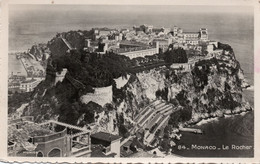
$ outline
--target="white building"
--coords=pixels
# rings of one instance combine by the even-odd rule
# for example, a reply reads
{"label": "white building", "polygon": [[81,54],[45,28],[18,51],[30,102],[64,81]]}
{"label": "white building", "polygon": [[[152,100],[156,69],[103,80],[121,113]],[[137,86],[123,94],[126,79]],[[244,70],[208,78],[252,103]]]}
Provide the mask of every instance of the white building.
{"label": "white building", "polygon": [[193,40],[197,39],[198,41],[199,37],[199,33],[197,32],[184,32],[183,34],[183,38],[186,40]]}
{"label": "white building", "polygon": [[168,50],[169,46],[172,42],[172,40],[171,39],[167,39],[157,38],[153,40],[153,42],[155,45],[158,41],[159,45],[158,45],[160,49],[164,52]]}
{"label": "white building", "polygon": [[207,51],[210,53],[214,51],[214,46],[212,44],[208,44],[210,45],[207,45]]}
{"label": "white building", "polygon": [[120,55],[123,55],[129,57],[131,59],[139,57],[151,56],[155,54],[158,54],[159,52],[159,42],[156,42],[156,46],[154,47],[138,47],[124,48],[120,48],[115,50],[114,52]]}
{"label": "white building", "polygon": [[36,86],[41,82],[35,79],[30,79],[32,80],[27,80],[21,83],[20,86],[20,90],[24,92],[32,92]]}
{"label": "white building", "polygon": [[198,39],[195,39],[191,40],[185,40],[185,42],[186,44],[197,45],[199,44],[199,40]]}
{"label": "white building", "polygon": [[201,28],[200,31],[200,39],[204,41],[207,41],[208,39],[208,32],[206,28]]}

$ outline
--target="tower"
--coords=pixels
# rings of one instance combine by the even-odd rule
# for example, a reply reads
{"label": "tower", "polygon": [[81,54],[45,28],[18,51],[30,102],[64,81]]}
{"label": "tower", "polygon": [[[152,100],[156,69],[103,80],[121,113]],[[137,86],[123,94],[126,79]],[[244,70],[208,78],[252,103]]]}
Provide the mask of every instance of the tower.
{"label": "tower", "polygon": [[159,52],[159,41],[156,41],[156,54],[160,53]]}
{"label": "tower", "polygon": [[208,32],[206,28],[201,28],[200,31],[200,38],[203,42],[204,41],[208,40]]}
{"label": "tower", "polygon": [[85,47],[88,48],[90,47],[90,41],[91,43],[90,39],[85,39]]}

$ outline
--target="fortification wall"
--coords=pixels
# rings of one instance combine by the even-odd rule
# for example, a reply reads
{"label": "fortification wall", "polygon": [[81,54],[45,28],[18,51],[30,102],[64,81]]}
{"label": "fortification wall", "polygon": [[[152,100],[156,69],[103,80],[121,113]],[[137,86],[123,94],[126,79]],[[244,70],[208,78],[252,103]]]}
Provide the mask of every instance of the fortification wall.
{"label": "fortification wall", "polygon": [[94,93],[88,93],[85,95],[81,96],[80,101],[81,99],[81,102],[86,104],[90,102],[91,101],[96,103],[102,106],[103,106],[107,103],[111,103],[112,101],[112,86],[107,86],[109,87],[94,88]]}

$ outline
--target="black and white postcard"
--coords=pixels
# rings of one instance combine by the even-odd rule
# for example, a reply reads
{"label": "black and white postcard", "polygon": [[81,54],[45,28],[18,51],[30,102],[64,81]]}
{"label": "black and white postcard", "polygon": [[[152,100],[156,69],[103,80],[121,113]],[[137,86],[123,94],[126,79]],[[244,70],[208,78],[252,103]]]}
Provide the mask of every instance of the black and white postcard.
{"label": "black and white postcard", "polygon": [[1,50],[1,111],[1,140],[3,147],[0,154],[6,161],[44,161],[53,162],[57,161],[90,162],[164,162],[170,163],[181,162],[259,162],[259,119],[257,89],[260,70],[259,27],[258,22],[260,10],[258,1],[231,1],[227,2],[191,1],[185,3],[178,1],[104,1],[97,2],[93,1],[23,1],[5,0],[2,4]]}

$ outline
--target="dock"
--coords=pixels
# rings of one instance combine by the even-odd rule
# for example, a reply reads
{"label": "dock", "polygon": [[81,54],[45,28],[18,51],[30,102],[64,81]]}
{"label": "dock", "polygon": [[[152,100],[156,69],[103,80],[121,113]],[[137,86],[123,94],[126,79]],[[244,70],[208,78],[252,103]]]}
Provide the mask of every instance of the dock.
{"label": "dock", "polygon": [[182,128],[184,127],[178,129],[181,131],[188,132],[190,132],[198,134],[203,134],[203,131],[201,129],[191,128]]}

